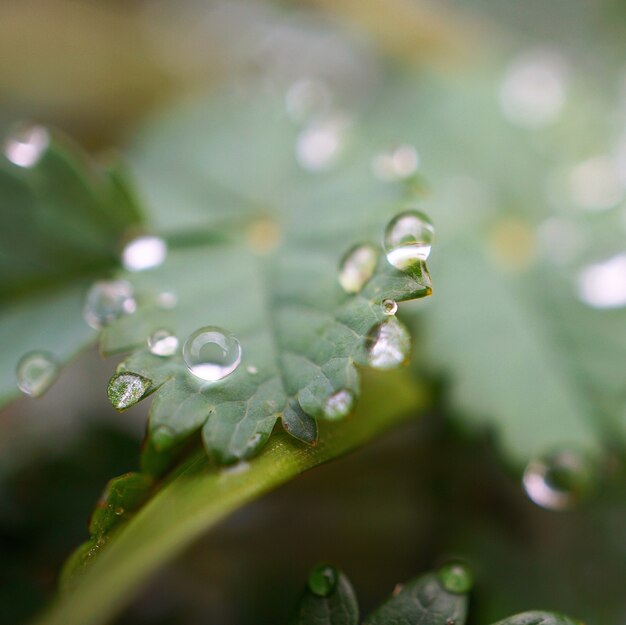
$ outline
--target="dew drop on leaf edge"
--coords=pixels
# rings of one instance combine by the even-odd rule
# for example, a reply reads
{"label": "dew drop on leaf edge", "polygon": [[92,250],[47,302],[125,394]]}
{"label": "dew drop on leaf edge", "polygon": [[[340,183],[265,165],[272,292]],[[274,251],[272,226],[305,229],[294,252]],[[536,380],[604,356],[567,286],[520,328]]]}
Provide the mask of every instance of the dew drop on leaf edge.
{"label": "dew drop on leaf edge", "polygon": [[452,562],[443,566],[438,570],[437,575],[443,586],[448,592],[460,594],[469,592],[473,584],[473,580],[472,575],[468,568],[463,564],[458,562]]}
{"label": "dew drop on leaf edge", "polygon": [[365,340],[368,364],[373,368],[383,370],[395,368],[403,364],[409,356],[411,345],[411,339],[410,334],[404,325],[394,317],[391,316],[374,326],[369,332]]}
{"label": "dew drop on leaf edge", "polygon": [[18,388],[26,395],[34,397],[40,397],[52,384],[58,375],[60,369],[60,365],[56,358],[50,353],[43,351],[33,351],[24,355],[17,364],[16,373]]}
{"label": "dew drop on leaf edge", "polygon": [[121,316],[134,313],[137,307],[132,286],[127,280],[112,280],[108,281],[96,281],[87,292],[83,309],[83,316],[88,325],[95,329],[99,329],[111,323]]}
{"label": "dew drop on leaf edge", "polygon": [[345,389],[340,389],[326,398],[323,405],[322,410],[324,418],[331,420],[338,420],[348,415],[353,409],[355,397],[351,390]]}
{"label": "dew drop on leaf edge", "polygon": [[312,593],[320,597],[327,597],[334,592],[337,585],[339,574],[334,566],[326,564],[321,564],[317,566],[310,572],[308,580],[308,587]]}
{"label": "dew drop on leaf edge", "polygon": [[145,394],[151,386],[150,380],[138,374],[124,371],[114,375],[109,382],[107,389],[107,395],[113,406],[118,410],[122,410],[136,404]]}
{"label": "dew drop on leaf edge", "polygon": [[183,358],[190,373],[199,379],[213,382],[221,380],[235,371],[241,362],[242,352],[241,346],[238,340],[233,334],[222,328],[215,326],[206,326],[197,330],[188,337],[183,347]]}
{"label": "dew drop on leaf edge", "polygon": [[150,336],[148,340],[148,345],[150,352],[154,355],[161,357],[168,357],[174,355],[178,349],[179,345],[179,340],[172,332],[165,328],[161,328],[154,331]]}
{"label": "dew drop on leaf edge", "polygon": [[381,306],[384,314],[390,316],[394,315],[397,311],[398,307],[398,303],[391,299],[386,299],[382,301]]}
{"label": "dew drop on leaf edge", "polygon": [[390,264],[400,270],[407,270],[427,259],[430,253],[434,236],[434,228],[429,218],[421,212],[414,210],[407,210],[393,217],[385,228],[383,243],[387,259]]}
{"label": "dew drop on leaf edge", "polygon": [[358,293],[371,278],[375,270],[379,253],[375,246],[368,244],[359,244],[349,249],[340,262],[338,280],[343,289],[348,293]]}

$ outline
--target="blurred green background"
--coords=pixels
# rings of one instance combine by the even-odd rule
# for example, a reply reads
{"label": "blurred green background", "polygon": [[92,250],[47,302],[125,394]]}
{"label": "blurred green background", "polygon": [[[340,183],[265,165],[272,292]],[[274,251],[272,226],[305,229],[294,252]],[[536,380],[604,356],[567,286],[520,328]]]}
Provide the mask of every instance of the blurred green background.
{"label": "blurred green background", "polygon": [[[624,300],[620,277],[607,287],[619,303],[606,313],[596,290],[571,305],[550,298],[565,285],[574,292],[583,265],[623,254],[626,244],[626,8],[622,2],[530,1],[310,0],[306,2],[4,0],[0,5],[0,129],[5,133],[18,120],[29,119],[64,130],[95,156],[113,149],[137,150],[136,134],[166,109],[173,115],[227,84],[253,82],[260,93],[283,94],[299,78],[313,76],[328,83],[342,108],[365,112],[376,138],[402,118],[408,142],[415,141],[432,194],[425,202],[446,236],[432,265],[438,308],[415,333],[433,335],[414,368],[437,386],[438,404],[422,421],[391,434],[369,448],[308,474],[243,510],[162,570],[117,622],[139,624],[285,623],[310,566],[321,559],[337,563],[352,578],[365,613],[387,596],[396,583],[456,555],[469,560],[477,575],[470,624],[487,623],[524,609],[555,609],[596,624],[619,625],[626,622],[626,476],[623,460],[626,413]],[[115,364],[89,350],[68,366],[43,400],[19,400],[0,413],[0,622],[26,623],[52,596],[61,562],[86,535],[86,520],[107,478],[135,468],[147,409],[141,405],[120,416],[107,404],[104,389]],[[465,334],[489,335],[495,328],[481,305],[513,319],[520,298],[503,296],[511,287],[547,308],[537,316],[543,332],[558,334],[565,346],[551,386],[572,369],[587,395],[573,398],[572,414],[555,414],[552,427],[530,401],[532,382],[510,386],[482,366]],[[590,498],[570,513],[542,510],[529,501],[520,485],[521,462],[527,449],[547,449],[561,433],[579,427],[573,411],[591,400],[594,424],[600,422],[604,479]],[[487,276],[459,270],[478,248],[497,268],[472,305],[454,294]],[[522,337],[500,347],[514,357],[528,342]],[[529,359],[546,355],[531,345]],[[444,262],[456,254],[457,265]]]}

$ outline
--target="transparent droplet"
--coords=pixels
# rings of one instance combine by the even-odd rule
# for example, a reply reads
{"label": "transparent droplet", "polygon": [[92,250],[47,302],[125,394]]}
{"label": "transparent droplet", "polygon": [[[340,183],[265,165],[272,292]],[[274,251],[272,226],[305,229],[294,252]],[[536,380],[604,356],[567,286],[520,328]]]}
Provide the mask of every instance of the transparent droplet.
{"label": "transparent droplet", "polygon": [[87,293],[83,310],[83,316],[85,320],[92,328],[99,329],[124,315],[134,313],[136,309],[136,303],[132,286],[129,282],[122,280],[100,281],[93,284]]}
{"label": "transparent droplet", "polygon": [[20,167],[27,168],[33,167],[38,163],[49,144],[50,140],[48,131],[43,126],[28,124],[22,124],[16,128],[6,140],[4,146],[4,153],[7,159],[15,165]]}
{"label": "transparent droplet", "polygon": [[117,507],[114,512],[116,516],[121,516],[125,513],[125,509],[122,507]]}
{"label": "transparent droplet", "polygon": [[336,162],[345,141],[345,132],[350,122],[345,116],[334,116],[314,121],[299,133],[296,143],[296,154],[297,160],[301,167],[309,171],[323,171],[328,169]]}
{"label": "transparent droplet", "polygon": [[341,419],[350,413],[354,405],[354,395],[350,390],[342,389],[332,394],[325,400],[322,411],[325,418],[331,420]]}
{"label": "transparent droplet", "polygon": [[124,248],[122,254],[122,263],[126,270],[135,272],[153,268],[163,263],[167,254],[167,243],[162,239],[155,236],[140,236],[130,241]]}
{"label": "transparent droplet", "polygon": [[443,566],[438,570],[437,574],[442,584],[447,591],[454,593],[460,594],[469,592],[473,584],[473,578],[471,573],[465,565],[457,562],[453,562]]}
{"label": "transparent droplet", "polygon": [[240,363],[242,354],[240,343],[234,335],[224,329],[213,326],[208,326],[199,329],[189,336],[183,347],[183,357],[187,367],[194,376],[207,381],[217,381],[223,379],[234,371]]}
{"label": "transparent droplet", "polygon": [[325,564],[320,564],[311,571],[308,580],[308,585],[311,592],[316,595],[322,597],[326,597],[333,593],[337,585],[339,576],[336,568],[331,565]]}
{"label": "transparent droplet", "polygon": [[172,332],[163,328],[155,331],[151,334],[148,340],[149,351],[156,356],[166,357],[171,356],[176,353],[179,345],[179,340]]}
{"label": "transparent droplet", "polygon": [[256,366],[252,365],[248,365],[247,367],[246,365],[246,371],[251,375],[255,375],[258,373],[258,369]]}
{"label": "transparent droplet", "polygon": [[573,508],[576,504],[590,492],[595,481],[594,467],[588,459],[576,451],[570,450],[556,452],[546,457],[531,461],[526,468],[523,475],[523,486],[529,498],[540,507],[551,510],[565,510]]}
{"label": "transparent droplet", "polygon": [[406,144],[396,146],[390,150],[377,155],[372,162],[372,169],[377,178],[384,181],[402,180],[411,176],[416,172],[419,164],[419,156],[414,146]]}
{"label": "transparent droplet", "polygon": [[361,244],[355,246],[348,251],[341,260],[338,279],[343,289],[349,293],[358,293],[373,275],[378,259],[378,250],[373,245],[367,244]]}
{"label": "transparent droplet", "polygon": [[178,302],[178,296],[174,293],[170,291],[165,291],[158,294],[157,299],[157,305],[161,308],[166,310],[175,308]]}
{"label": "transparent droplet", "polygon": [[528,128],[539,128],[556,121],[565,103],[567,74],[564,62],[558,52],[551,50],[532,50],[517,58],[508,68],[499,90],[500,103],[503,114],[511,123]]}
{"label": "transparent droplet", "polygon": [[368,355],[368,362],[371,367],[378,369],[391,369],[403,364],[409,356],[411,344],[411,339],[408,330],[393,316],[372,327],[366,338],[366,347]]}
{"label": "transparent droplet", "polygon": [[285,106],[288,114],[293,121],[300,123],[327,113],[331,102],[331,94],[327,84],[318,79],[312,78],[301,78],[292,84],[288,90],[285,97]]}
{"label": "transparent droplet", "polygon": [[381,306],[384,314],[389,316],[393,315],[397,312],[398,306],[397,302],[391,299],[386,299],[382,301]]}
{"label": "transparent droplet", "polygon": [[581,208],[592,211],[602,211],[613,207],[621,201],[624,196],[625,188],[616,161],[607,155],[599,155],[588,159],[577,165],[571,171],[568,178],[569,193],[571,200]]}
{"label": "transparent droplet", "polygon": [[107,390],[108,397],[114,407],[118,410],[122,410],[136,404],[145,394],[151,386],[150,380],[138,374],[129,372],[122,372],[114,375],[109,382]]}
{"label": "transparent droplet", "polygon": [[406,270],[429,257],[434,236],[434,228],[428,217],[419,211],[409,210],[394,217],[386,227],[384,237],[384,246],[388,262],[399,270]]}
{"label": "transparent droplet", "polygon": [[594,308],[603,309],[617,308],[626,306],[626,254],[620,254],[603,262],[590,265],[582,269],[578,277],[578,293],[581,300],[586,304]]}
{"label": "transparent droplet", "polygon": [[23,356],[18,363],[16,370],[17,383],[20,390],[25,394],[34,397],[39,397],[50,387],[55,380],[60,370],[60,365],[53,355],[44,351],[33,351]]}

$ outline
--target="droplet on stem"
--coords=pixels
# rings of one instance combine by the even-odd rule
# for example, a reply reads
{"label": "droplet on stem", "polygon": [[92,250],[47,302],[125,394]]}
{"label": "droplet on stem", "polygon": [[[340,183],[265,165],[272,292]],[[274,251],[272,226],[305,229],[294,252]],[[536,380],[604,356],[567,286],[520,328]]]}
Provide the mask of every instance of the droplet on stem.
{"label": "droplet on stem", "polygon": [[129,282],[122,280],[114,280],[112,281],[99,281],[93,284],[87,293],[83,310],[83,316],[88,325],[95,329],[99,329],[109,324],[121,316],[134,313],[136,309],[136,303],[132,286]]}
{"label": "droplet on stem", "polygon": [[199,378],[206,381],[218,381],[231,374],[237,368],[241,361],[242,351],[240,343],[233,334],[221,328],[214,326],[207,326],[197,330],[189,336],[183,347],[183,358],[190,373]]}
{"label": "droplet on stem", "polygon": [[156,356],[165,357],[172,356],[178,350],[179,342],[178,338],[170,331],[164,328],[153,331],[148,340],[149,351]]}
{"label": "droplet on stem", "polygon": [[376,267],[379,253],[375,246],[368,244],[360,244],[353,247],[345,254],[340,263],[339,274],[338,278],[341,285],[344,290],[349,293],[357,293],[361,291],[364,286],[372,276]]}
{"label": "droplet on stem", "polygon": [[18,387],[25,394],[34,397],[40,397],[52,384],[58,375],[61,366],[53,355],[44,351],[33,351],[23,356],[20,360],[17,366],[16,373]]}
{"label": "droplet on stem", "polygon": [[434,236],[434,228],[428,217],[419,211],[409,210],[396,215],[387,225],[384,235],[384,246],[388,262],[399,270],[406,270],[427,259],[430,253]]}

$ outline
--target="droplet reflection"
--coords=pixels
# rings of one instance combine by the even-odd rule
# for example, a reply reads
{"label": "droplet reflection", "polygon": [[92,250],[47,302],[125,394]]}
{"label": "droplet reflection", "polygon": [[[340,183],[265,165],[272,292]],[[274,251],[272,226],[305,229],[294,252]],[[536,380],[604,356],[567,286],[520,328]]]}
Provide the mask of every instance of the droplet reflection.
{"label": "droplet reflection", "polygon": [[199,329],[189,336],[183,347],[183,357],[189,371],[195,376],[206,381],[218,381],[231,374],[237,368],[241,361],[242,352],[240,343],[233,334],[221,328],[214,326],[208,326]]}

